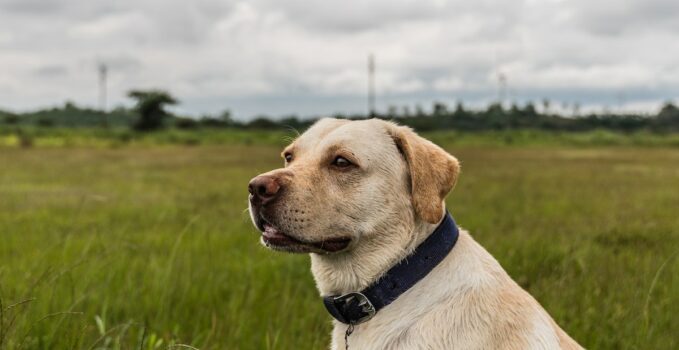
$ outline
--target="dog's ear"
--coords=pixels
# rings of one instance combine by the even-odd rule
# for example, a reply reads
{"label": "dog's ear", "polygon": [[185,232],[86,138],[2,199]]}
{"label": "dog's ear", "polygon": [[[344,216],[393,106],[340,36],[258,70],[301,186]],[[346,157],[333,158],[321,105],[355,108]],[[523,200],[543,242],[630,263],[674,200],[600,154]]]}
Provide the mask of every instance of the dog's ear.
{"label": "dog's ear", "polygon": [[459,163],[457,159],[433,143],[419,136],[409,128],[390,124],[388,129],[398,149],[405,159],[409,168],[412,202],[416,214],[429,223],[436,223],[442,218],[443,210],[443,200],[455,185],[460,171]]}

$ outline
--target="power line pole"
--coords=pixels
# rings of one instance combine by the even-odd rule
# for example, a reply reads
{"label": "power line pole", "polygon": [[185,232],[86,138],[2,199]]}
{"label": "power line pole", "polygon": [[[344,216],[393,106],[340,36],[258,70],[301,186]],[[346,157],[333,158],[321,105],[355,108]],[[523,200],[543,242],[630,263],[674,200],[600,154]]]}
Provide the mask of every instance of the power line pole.
{"label": "power line pole", "polygon": [[499,82],[498,91],[498,102],[500,106],[504,106],[505,100],[506,100],[507,90],[507,77],[504,73],[500,72],[498,74],[498,84]]}
{"label": "power line pole", "polygon": [[375,100],[375,60],[373,54],[369,54],[368,59],[368,111],[370,117],[376,117]]}
{"label": "power line pole", "polygon": [[108,127],[107,113],[107,77],[108,69],[105,63],[101,63],[98,68],[99,74],[99,109],[103,112],[104,118],[103,123],[104,127]]}

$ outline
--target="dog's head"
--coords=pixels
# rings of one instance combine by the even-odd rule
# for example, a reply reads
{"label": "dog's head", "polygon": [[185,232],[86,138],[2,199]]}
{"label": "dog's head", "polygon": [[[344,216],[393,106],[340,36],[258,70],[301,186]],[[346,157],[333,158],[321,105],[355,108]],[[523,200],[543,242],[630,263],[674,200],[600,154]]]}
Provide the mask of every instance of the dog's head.
{"label": "dog's head", "polygon": [[309,252],[324,254],[337,253],[353,249],[366,237],[389,233],[383,229],[395,222],[412,222],[420,220],[434,224],[441,220],[444,212],[443,199],[455,184],[459,173],[458,161],[439,147],[415,134],[411,129],[376,119],[356,121],[323,118],[282,151],[285,167],[259,175],[249,182],[249,207],[252,221],[262,233],[262,243],[275,250],[304,253]]}

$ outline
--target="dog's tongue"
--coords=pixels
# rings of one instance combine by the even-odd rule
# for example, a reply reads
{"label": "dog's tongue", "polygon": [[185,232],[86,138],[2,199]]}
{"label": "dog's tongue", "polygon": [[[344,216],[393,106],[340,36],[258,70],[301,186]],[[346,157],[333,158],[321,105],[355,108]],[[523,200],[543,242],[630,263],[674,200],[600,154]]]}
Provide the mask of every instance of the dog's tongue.
{"label": "dog's tongue", "polygon": [[280,238],[285,237],[284,235],[279,232],[276,228],[270,225],[266,224],[264,226],[264,231],[262,235],[267,238]]}

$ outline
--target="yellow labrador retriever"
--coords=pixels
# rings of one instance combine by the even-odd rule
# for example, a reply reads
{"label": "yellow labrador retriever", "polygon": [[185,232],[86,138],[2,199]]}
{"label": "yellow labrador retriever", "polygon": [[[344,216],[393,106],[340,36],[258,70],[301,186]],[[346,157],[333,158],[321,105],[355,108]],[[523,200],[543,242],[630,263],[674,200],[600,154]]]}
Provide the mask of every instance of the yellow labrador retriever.
{"label": "yellow labrador retriever", "polygon": [[457,159],[405,127],[377,119],[357,121],[322,119],[282,151],[286,166],[255,177],[249,184],[251,219],[261,233],[261,243],[274,250],[310,254],[315,281],[326,306],[335,319],[331,349],[548,349],[582,349],[553,320],[537,301],[513,281],[494,258],[465,231],[459,229],[445,209],[444,198],[454,186],[460,171]]}

